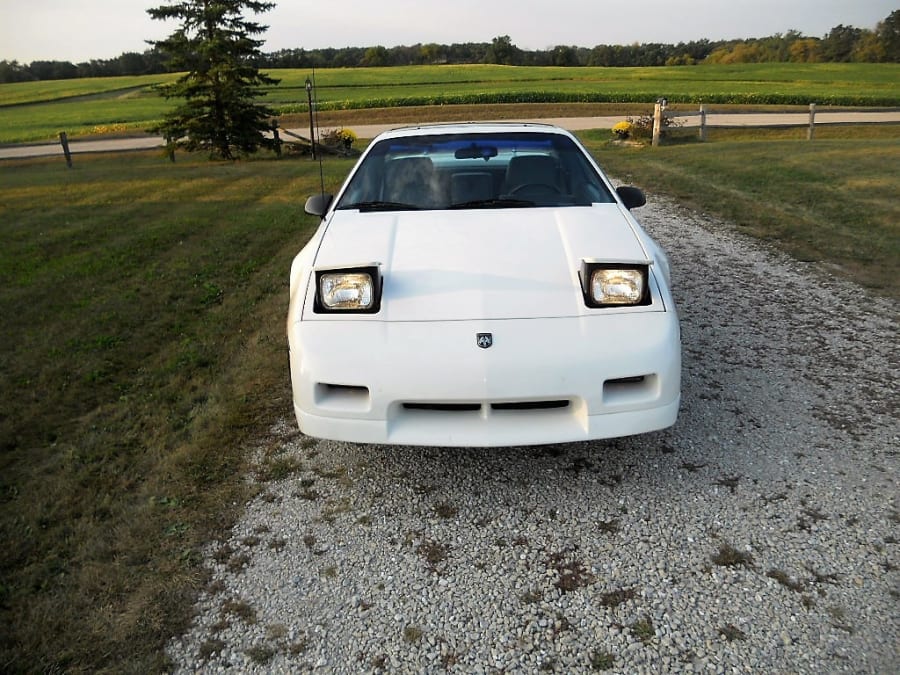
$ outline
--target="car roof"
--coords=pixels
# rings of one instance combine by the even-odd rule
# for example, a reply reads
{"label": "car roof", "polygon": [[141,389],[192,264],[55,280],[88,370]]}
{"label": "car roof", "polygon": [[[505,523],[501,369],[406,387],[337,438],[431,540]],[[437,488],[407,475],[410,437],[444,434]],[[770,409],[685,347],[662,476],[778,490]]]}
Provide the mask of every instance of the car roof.
{"label": "car roof", "polygon": [[446,123],[426,124],[396,128],[379,134],[375,140],[413,136],[485,133],[554,133],[572,137],[569,132],[555,125],[539,123],[513,122],[459,122],[455,123]]}

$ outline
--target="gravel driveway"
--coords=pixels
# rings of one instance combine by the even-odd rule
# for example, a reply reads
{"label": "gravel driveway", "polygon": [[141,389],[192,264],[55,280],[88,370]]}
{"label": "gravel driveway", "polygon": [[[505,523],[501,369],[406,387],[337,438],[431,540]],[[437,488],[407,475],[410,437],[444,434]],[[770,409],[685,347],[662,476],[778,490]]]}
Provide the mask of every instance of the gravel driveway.
{"label": "gravel driveway", "polygon": [[305,438],[285,419],[258,451],[266,473],[287,478],[265,480],[228,542],[216,542],[207,553],[214,580],[199,600],[194,627],[168,647],[177,671],[292,672],[661,672],[895,673],[900,669],[898,449],[897,385],[900,357],[896,308],[828,275],[817,265],[801,264],[670,202],[653,197],[636,214],[670,254],[683,331],[684,378],[682,411],[676,426],[663,432],[609,441],[535,448],[464,450],[354,446]]}

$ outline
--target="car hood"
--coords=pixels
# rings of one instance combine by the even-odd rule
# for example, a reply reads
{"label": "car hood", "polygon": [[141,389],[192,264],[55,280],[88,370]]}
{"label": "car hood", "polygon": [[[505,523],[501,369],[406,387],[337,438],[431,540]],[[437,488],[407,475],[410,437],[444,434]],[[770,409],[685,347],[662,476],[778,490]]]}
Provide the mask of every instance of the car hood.
{"label": "car hood", "polygon": [[472,320],[578,316],[586,313],[579,277],[582,260],[650,262],[626,211],[616,204],[600,204],[587,207],[422,211],[360,213],[354,210],[333,212],[314,261],[314,269],[349,267],[378,263],[384,282],[380,320],[392,321]]}

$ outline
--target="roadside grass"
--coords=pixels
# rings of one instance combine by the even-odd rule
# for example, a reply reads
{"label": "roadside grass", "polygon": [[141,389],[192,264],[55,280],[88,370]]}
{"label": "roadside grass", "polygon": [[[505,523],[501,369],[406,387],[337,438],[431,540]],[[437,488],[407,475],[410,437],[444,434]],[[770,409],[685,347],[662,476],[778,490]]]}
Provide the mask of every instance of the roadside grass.
{"label": "roadside grass", "polygon": [[[847,106],[900,105],[900,66],[894,64],[779,64],[707,65],[691,67],[621,68],[583,67],[577,68],[508,66],[479,64],[463,65],[322,69],[315,73],[319,114],[346,109],[425,107],[438,113],[444,108],[468,105],[543,104],[651,104],[663,95],[673,104],[746,105],[836,105]],[[176,74],[121,78],[100,78],[0,85],[0,144],[51,140],[62,130],[73,136],[97,133],[96,128],[113,127],[137,134],[149,127],[175,104],[158,97],[149,87]],[[263,101],[285,116],[309,112],[305,84],[311,69],[276,69],[267,71],[281,83],[268,89]]]}
{"label": "roadside grass", "polygon": [[580,135],[605,169],[625,182],[633,182],[650,191],[668,194],[684,206],[714,215],[737,226],[738,230],[772,243],[802,261],[820,261],[837,267],[837,272],[886,297],[900,298],[900,202],[900,125],[829,127],[817,127],[815,141],[805,141],[805,129],[741,130],[711,130],[707,143],[681,141],[654,148],[624,148],[609,144],[609,131],[591,131]]}
{"label": "roadside grass", "polygon": [[[246,447],[291,407],[284,328],[289,263],[317,223],[301,213],[305,197],[318,189],[319,165],[302,159],[260,159],[224,164],[180,154],[175,165],[152,153],[78,156],[71,171],[56,159],[0,162],[0,232],[0,311],[3,317],[0,392],[0,533],[7,544],[0,556],[0,662],[8,672],[145,672],[165,669],[164,643],[187,625],[195,592],[205,584],[200,549],[226,531],[248,496]],[[898,130],[896,126],[823,128],[813,143],[796,138],[797,130],[716,130],[706,145],[685,140],[656,149],[609,146],[609,131],[584,132],[582,138],[612,174],[690,206],[734,220],[740,228],[802,257],[806,249],[881,293],[897,297],[897,234]],[[326,189],[334,190],[349,169],[352,161],[331,159],[324,163]],[[422,550],[426,562],[439,552]]]}
{"label": "roadside grass", "polygon": [[[0,225],[5,246],[0,249],[0,313],[3,317],[0,392],[0,535],[6,544],[0,554],[0,659],[4,672],[158,672],[164,668],[163,644],[189,617],[192,596],[204,581],[200,548],[226,529],[244,501],[248,468],[245,440],[259,437],[271,421],[291,410],[284,324],[289,263],[317,223],[301,212],[306,195],[318,190],[319,166],[303,159],[262,159],[226,164],[180,154],[175,165],[155,154],[123,155],[79,156],[72,171],[55,161],[37,160],[0,163]],[[350,168],[348,159],[325,162],[325,184],[333,190]]]}

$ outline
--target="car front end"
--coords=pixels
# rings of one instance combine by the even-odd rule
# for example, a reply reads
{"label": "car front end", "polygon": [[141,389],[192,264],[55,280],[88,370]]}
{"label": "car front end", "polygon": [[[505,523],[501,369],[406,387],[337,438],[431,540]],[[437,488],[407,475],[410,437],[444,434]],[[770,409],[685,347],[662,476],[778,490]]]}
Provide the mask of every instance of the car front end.
{"label": "car front end", "polygon": [[[527,125],[457,125],[392,132],[372,143],[334,200],[320,199],[310,210],[323,218],[318,231],[293,262],[288,329],[294,408],[301,430],[312,436],[352,442],[452,446],[518,446],[616,437],[662,429],[675,423],[680,399],[680,335],[665,256],[631,215],[626,202],[635,195],[616,191],[571,135],[553,128]],[[391,165],[402,160],[415,179],[428,176],[404,196],[386,194]],[[528,164],[552,168],[553,174],[514,175],[511,157],[553,157]],[[367,154],[370,160],[378,170],[366,174]],[[427,192],[427,202],[408,202]]]}

